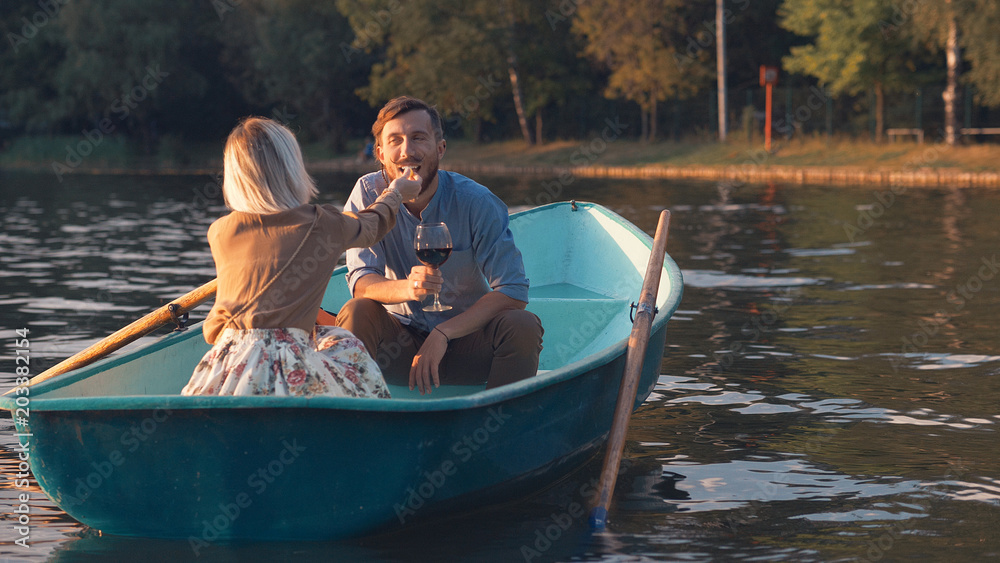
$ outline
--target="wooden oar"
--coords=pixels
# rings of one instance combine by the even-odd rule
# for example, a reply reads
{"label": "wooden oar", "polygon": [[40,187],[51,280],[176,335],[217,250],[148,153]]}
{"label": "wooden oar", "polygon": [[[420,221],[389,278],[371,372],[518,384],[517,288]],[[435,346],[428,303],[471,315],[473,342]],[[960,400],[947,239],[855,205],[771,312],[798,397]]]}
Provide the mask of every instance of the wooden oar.
{"label": "wooden oar", "polygon": [[597,499],[590,515],[591,528],[600,529],[606,525],[607,512],[615,486],[626,435],[636,395],[639,380],[655,314],[655,306],[669,230],[670,212],[663,209],[659,218],[640,296],[640,300],[628,344],[625,368],[620,388],[600,480]]}
{"label": "wooden oar", "polygon": [[[29,380],[28,385],[34,385],[63,373],[82,367],[100,359],[172,321],[174,315],[181,316],[214,296],[217,288],[217,280],[213,280],[135,321],[102,340],[81,351]],[[175,306],[172,313],[171,305]]]}

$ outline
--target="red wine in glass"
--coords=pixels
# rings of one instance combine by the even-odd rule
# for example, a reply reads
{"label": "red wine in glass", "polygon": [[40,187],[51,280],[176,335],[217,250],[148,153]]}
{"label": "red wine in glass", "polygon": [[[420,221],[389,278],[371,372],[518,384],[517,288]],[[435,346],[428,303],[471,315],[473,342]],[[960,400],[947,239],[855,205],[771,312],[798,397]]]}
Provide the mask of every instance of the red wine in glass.
{"label": "red wine in glass", "polygon": [[452,248],[440,248],[438,249],[424,249],[416,250],[417,258],[426,266],[437,268],[446,262],[451,252]]}
{"label": "red wine in glass", "polygon": [[[414,247],[417,257],[424,265],[436,269],[448,259],[453,247],[450,233],[445,223],[430,223],[426,224],[419,224],[416,228],[414,242]],[[422,311],[433,312],[438,312],[450,310],[452,306],[440,304],[438,293],[434,295],[434,300],[432,304],[424,307]]]}

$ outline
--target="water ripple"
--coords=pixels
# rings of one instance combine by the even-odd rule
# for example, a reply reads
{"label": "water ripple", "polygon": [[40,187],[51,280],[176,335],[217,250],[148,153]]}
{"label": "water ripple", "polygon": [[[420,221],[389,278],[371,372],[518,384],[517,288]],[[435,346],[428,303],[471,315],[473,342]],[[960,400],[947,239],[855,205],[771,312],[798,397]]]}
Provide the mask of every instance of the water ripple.
{"label": "water ripple", "polygon": [[751,276],[736,274],[727,274],[721,271],[707,270],[682,270],[685,285],[697,288],[764,288],[798,286],[815,285],[824,283],[821,279],[807,277],[785,277]]}
{"label": "water ripple", "polygon": [[895,479],[860,479],[823,468],[804,460],[791,458],[774,461],[736,461],[714,464],[692,464],[679,460],[662,466],[664,473],[677,473],[684,478],[676,484],[676,488],[687,493],[690,499],[676,501],[680,509],[693,512],[716,510],[730,510],[762,502],[801,500],[823,500],[877,497],[922,490],[921,484],[913,481],[902,481]]}
{"label": "water ripple", "polygon": [[[986,418],[937,412],[928,408],[915,409],[906,412],[872,405],[858,399],[842,398],[824,398],[820,399],[799,393],[788,393],[769,398],[764,392],[755,390],[735,391],[731,389],[724,389],[713,383],[702,382],[690,377],[661,376],[656,388],[658,392],[655,400],[673,395],[666,403],[683,404],[693,403],[708,406],[743,405],[729,410],[747,416],[770,415],[784,415],[800,412],[808,412],[825,418],[830,423],[840,423],[847,424],[861,422],[919,427],[945,427],[960,430],[994,431],[995,421]],[[691,391],[697,394],[686,394]]]}
{"label": "water ripple", "polygon": [[922,283],[909,282],[907,283],[875,284],[869,284],[851,285],[840,288],[845,291],[863,291],[872,290],[895,289],[936,289],[938,286]]}
{"label": "water ripple", "polygon": [[791,516],[792,519],[804,519],[816,522],[855,522],[878,521],[907,520],[913,518],[921,518],[928,515],[905,511],[893,512],[882,510],[860,509],[856,510],[843,512],[828,512]]}
{"label": "water ripple", "polygon": [[960,354],[934,353],[928,353],[880,354],[889,358],[896,368],[907,367],[918,370],[929,370],[958,369],[976,367],[986,364],[1000,361],[1000,356],[994,355],[964,353]]}

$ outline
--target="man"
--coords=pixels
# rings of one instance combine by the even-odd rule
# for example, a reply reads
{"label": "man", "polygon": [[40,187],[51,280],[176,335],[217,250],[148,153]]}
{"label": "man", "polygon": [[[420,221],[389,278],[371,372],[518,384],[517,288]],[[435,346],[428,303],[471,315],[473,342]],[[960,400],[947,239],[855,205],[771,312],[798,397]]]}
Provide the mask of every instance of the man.
{"label": "man", "polygon": [[[410,167],[421,178],[420,196],[399,210],[396,227],[380,243],[368,249],[355,249],[347,251],[348,281],[353,297],[337,315],[337,324],[360,338],[390,383],[407,384],[424,394],[442,382],[454,384],[486,384],[489,389],[533,376],[537,370],[543,330],[537,317],[524,309],[528,300],[528,281],[524,273],[523,262],[508,227],[508,211],[503,202],[484,187],[459,174],[437,170],[446,147],[438,111],[421,100],[405,96],[391,100],[381,110],[373,127],[375,156],[383,170],[360,177],[344,209],[349,212],[366,208],[392,180],[405,173],[404,167]],[[417,223],[445,222],[451,233],[454,247],[448,261],[438,269],[421,265],[412,246]],[[450,312],[423,312],[422,299],[437,293]]]}

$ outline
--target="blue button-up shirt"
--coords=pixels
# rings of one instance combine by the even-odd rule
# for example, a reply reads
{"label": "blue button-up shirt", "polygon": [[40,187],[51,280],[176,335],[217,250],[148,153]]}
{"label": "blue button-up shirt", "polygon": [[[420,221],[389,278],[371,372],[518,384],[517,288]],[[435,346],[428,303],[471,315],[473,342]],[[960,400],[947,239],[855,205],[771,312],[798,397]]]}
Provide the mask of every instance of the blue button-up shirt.
{"label": "blue button-up shirt", "polygon": [[[527,302],[529,282],[525,275],[522,257],[514,242],[509,227],[509,213],[505,204],[485,187],[458,173],[439,171],[437,191],[421,214],[424,223],[444,222],[448,226],[453,242],[453,250],[447,262],[440,267],[444,280],[440,301],[454,308],[444,312],[422,312],[424,303],[413,301],[384,306],[404,322],[426,331],[432,330],[437,324],[462,312],[491,290],[499,291],[512,298]],[[356,282],[367,274],[379,274],[391,280],[406,279],[413,266],[421,265],[413,248],[416,226],[422,221],[400,205],[396,225],[381,242],[371,248],[347,250],[348,284],[353,296]],[[381,174],[377,172],[365,175],[359,179],[345,207],[345,211],[357,211],[371,205],[386,186]],[[429,303],[432,297],[428,296],[425,301]]]}

